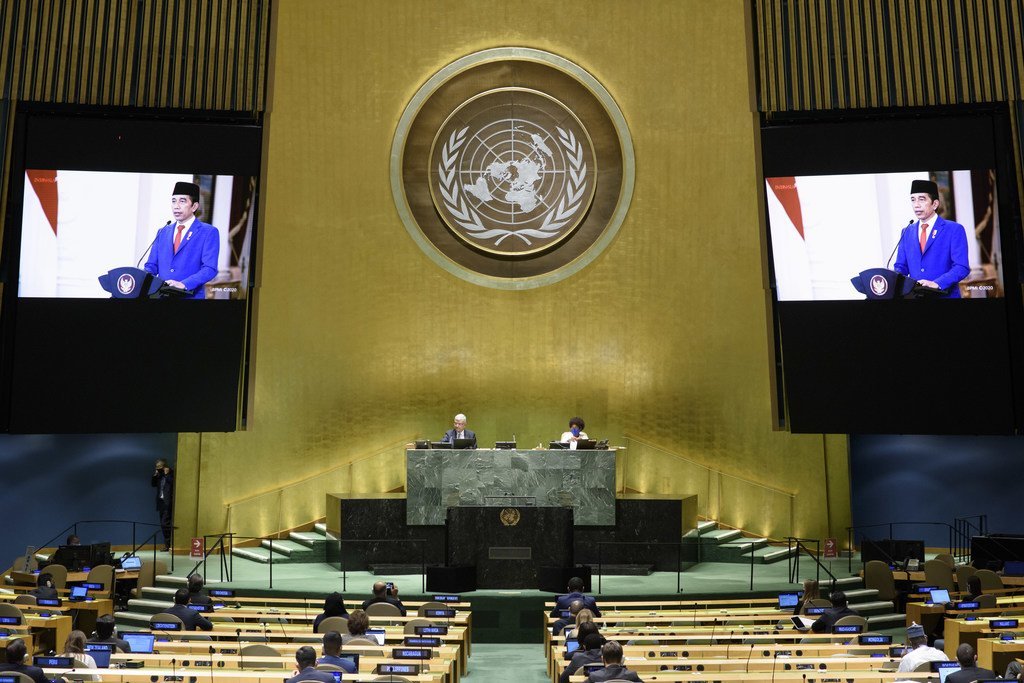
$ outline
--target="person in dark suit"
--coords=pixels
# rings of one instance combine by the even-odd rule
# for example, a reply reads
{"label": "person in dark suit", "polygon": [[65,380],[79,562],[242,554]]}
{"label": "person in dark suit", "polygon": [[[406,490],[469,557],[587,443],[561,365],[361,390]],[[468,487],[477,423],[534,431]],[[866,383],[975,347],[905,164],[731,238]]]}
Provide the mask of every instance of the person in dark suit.
{"label": "person in dark suit", "polygon": [[315,670],[316,655],[315,650],[309,646],[303,646],[297,649],[295,656],[298,670],[298,674],[287,680],[287,683],[296,683],[304,681],[319,681],[325,683],[334,683],[334,678],[330,672]]}
{"label": "person in dark suit", "polygon": [[195,218],[199,208],[200,191],[197,184],[186,182],[177,182],[174,187],[171,199],[173,220],[159,230],[150,251],[150,255],[144,267],[147,272],[164,279],[165,285],[185,290],[194,290],[193,294],[186,298],[205,299],[205,291],[203,285],[217,276],[220,245],[220,236],[217,228]]}
{"label": "person in dark suit", "polygon": [[341,593],[335,592],[330,594],[325,598],[324,605],[324,611],[316,617],[313,623],[313,631],[317,632],[319,626],[322,621],[327,618],[337,616],[343,617],[347,619],[349,616],[344,604],[344,597]]}
{"label": "person in dark suit", "polygon": [[583,591],[585,585],[583,580],[579,577],[573,577],[569,580],[567,588],[568,593],[557,597],[554,607],[550,614],[551,617],[558,617],[562,611],[568,609],[571,602],[575,600],[580,600],[584,603],[583,607],[590,610],[595,617],[601,617],[601,613],[593,596],[584,595]]}
{"label": "person in dark suit", "polygon": [[190,596],[190,604],[212,606],[213,602],[209,595],[205,589],[205,582],[203,577],[200,573],[195,573],[188,577],[188,588]]}
{"label": "person in dark suit", "polygon": [[835,591],[830,594],[830,600],[832,604],[832,608],[827,610],[812,624],[811,629],[814,633],[833,633],[837,621],[846,616],[858,616],[858,613],[848,607],[846,595],[841,591]]}
{"label": "person in dark suit", "polygon": [[343,637],[338,631],[328,631],[323,638],[323,644],[322,655],[316,663],[318,665],[325,664],[339,667],[343,672],[350,673],[358,673],[352,659],[346,658],[339,657],[343,644]]}
{"label": "person in dark suit", "polygon": [[442,443],[453,443],[455,439],[469,439],[473,442],[469,447],[474,449],[477,448],[476,434],[471,430],[466,429],[466,423],[467,419],[465,415],[460,413],[454,417],[454,424],[453,428],[447,431],[442,438]]}
{"label": "person in dark suit", "polygon": [[975,650],[970,644],[962,643],[957,647],[956,656],[961,668],[960,671],[952,673],[947,676],[947,683],[972,683],[972,681],[985,680],[991,680],[998,676],[991,670],[977,667],[977,656]]}
{"label": "person in dark suit", "polygon": [[606,681],[620,680],[631,681],[642,683],[642,679],[633,671],[629,670],[622,664],[623,652],[621,645],[615,641],[609,641],[600,649],[604,668],[591,672],[585,680],[585,683],[602,683]]}
{"label": "person in dark suit", "polygon": [[930,180],[913,180],[911,190],[911,204],[918,222],[903,229],[898,246],[898,254],[893,266],[893,270],[915,280],[922,286],[949,291],[946,298],[960,298],[958,283],[969,275],[968,250],[966,233],[963,225],[945,219],[936,213],[939,206],[938,184]]}
{"label": "person in dark suit", "polygon": [[199,629],[206,631],[210,631],[213,627],[211,622],[198,612],[189,608],[190,594],[187,588],[184,587],[177,590],[174,596],[174,605],[165,612],[171,614],[179,618],[183,622],[185,630],[192,631]]}
{"label": "person in dark suit", "polygon": [[379,581],[373,584],[372,591],[372,597],[363,602],[361,607],[364,611],[372,604],[380,602],[386,602],[395,605],[399,610],[402,616],[406,616],[406,609],[399,599],[397,585],[392,583],[390,590],[385,582]]}
{"label": "person in dark suit", "polygon": [[48,599],[55,599],[59,597],[53,581],[53,576],[49,573],[44,571],[39,574],[37,578],[37,587],[30,591],[29,594],[35,596],[38,600],[39,598]]}
{"label": "person in dark suit", "polygon": [[569,663],[559,676],[559,683],[569,683],[569,678],[583,669],[585,665],[600,663],[602,659],[602,647],[605,643],[605,639],[599,634],[597,626],[592,622],[586,622],[579,627],[577,637],[581,645],[581,649],[575,652]]}
{"label": "person in dark suit", "polygon": [[37,683],[49,683],[49,679],[45,675],[41,668],[29,665],[25,665],[23,662],[27,653],[27,648],[23,639],[15,638],[8,642],[5,653],[6,657],[6,663],[0,664],[0,672],[11,672],[24,674]]}
{"label": "person in dark suit", "polygon": [[115,629],[115,620],[111,614],[106,614],[96,618],[95,633],[87,642],[92,643],[113,644],[119,651],[130,654],[131,650],[130,644],[126,641],[117,637],[114,633]]}
{"label": "person in dark suit", "polygon": [[156,488],[156,508],[159,514],[159,519],[164,541],[164,551],[169,551],[173,540],[173,510],[174,488],[174,474],[167,461],[161,458],[156,461],[154,474],[151,479],[151,486]]}

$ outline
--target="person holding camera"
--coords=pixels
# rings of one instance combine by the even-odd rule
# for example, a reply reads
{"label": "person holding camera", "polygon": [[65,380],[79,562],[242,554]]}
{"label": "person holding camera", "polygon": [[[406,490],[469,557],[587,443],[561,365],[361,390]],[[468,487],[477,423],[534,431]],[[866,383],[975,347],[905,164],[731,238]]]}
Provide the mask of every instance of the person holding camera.
{"label": "person holding camera", "polygon": [[399,610],[402,616],[406,616],[406,609],[399,599],[397,586],[392,582],[385,582],[379,581],[373,584],[372,591],[373,595],[362,604],[361,609],[366,610],[369,605],[381,602],[386,602],[395,605]]}
{"label": "person holding camera", "polygon": [[156,506],[159,516],[161,529],[164,541],[164,551],[169,551],[171,547],[173,538],[173,518],[174,476],[173,471],[166,460],[161,458],[156,461],[154,474],[152,475],[151,482],[152,487],[156,488]]}

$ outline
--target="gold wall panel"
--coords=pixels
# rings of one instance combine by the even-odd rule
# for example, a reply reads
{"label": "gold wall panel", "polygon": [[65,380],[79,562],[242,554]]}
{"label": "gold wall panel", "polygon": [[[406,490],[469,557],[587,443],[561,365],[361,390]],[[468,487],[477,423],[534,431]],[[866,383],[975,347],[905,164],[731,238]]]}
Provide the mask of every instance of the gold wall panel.
{"label": "gold wall panel", "polygon": [[[770,366],[759,219],[760,203],[747,2],[567,0],[560,3],[480,0],[440,3],[400,0],[377,4],[326,1],[277,4],[272,77],[253,394],[247,432],[181,436],[178,486],[198,491],[190,506],[179,504],[177,522],[185,534],[223,530],[227,504],[359,460],[337,487],[385,492],[403,484],[402,450],[363,460],[383,446],[413,436],[439,438],[456,412],[464,411],[483,445],[516,437],[526,447],[558,437],[572,414],[585,417],[589,435],[621,443],[627,431],[656,446],[646,458],[639,450],[621,473],[624,483],[639,492],[692,492],[695,484],[671,452],[765,486],[794,491],[794,504],[781,506],[763,496],[739,496],[730,482],[718,488],[729,509],[717,510],[724,522],[741,521],[770,536],[840,534],[849,521],[849,499],[829,506],[827,492],[840,499],[848,482],[844,439],[837,437],[828,452],[822,436],[797,436],[772,431]],[[408,237],[391,198],[388,154],[397,122],[410,97],[436,70],[467,53],[497,46],[525,46],[554,52],[584,67],[605,85],[623,111],[633,137],[638,171],[631,209],[613,243],[581,273],[550,286],[519,292],[484,288],[464,281],[435,266]],[[245,530],[264,534],[324,514],[322,492],[311,486],[304,503],[285,510],[249,512]]]}

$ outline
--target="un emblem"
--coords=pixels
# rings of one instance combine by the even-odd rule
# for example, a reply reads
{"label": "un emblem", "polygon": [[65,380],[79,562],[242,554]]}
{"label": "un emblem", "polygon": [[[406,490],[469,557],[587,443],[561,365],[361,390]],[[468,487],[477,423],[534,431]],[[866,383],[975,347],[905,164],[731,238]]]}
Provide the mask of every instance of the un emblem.
{"label": "un emblem", "polygon": [[517,526],[521,519],[521,514],[517,508],[503,508],[499,514],[499,518],[503,525],[507,527]]}
{"label": "un emblem", "polygon": [[546,285],[571,276],[592,262],[613,240],[627,213],[634,183],[634,160],[630,135],[623,116],[610,94],[594,77],[579,66],[552,53],[526,48],[497,48],[468,55],[437,71],[415,94],[400,119],[392,146],[391,187],[400,218],[414,241],[437,265],[460,278],[486,286],[508,289],[525,289]]}
{"label": "un emblem", "polygon": [[552,248],[574,231],[586,213],[594,193],[596,173],[595,153],[587,131],[567,107],[550,96],[528,89],[510,88],[486,92],[461,105],[439,130],[432,147],[430,185],[435,207],[456,236],[476,248],[508,256],[521,256]]}

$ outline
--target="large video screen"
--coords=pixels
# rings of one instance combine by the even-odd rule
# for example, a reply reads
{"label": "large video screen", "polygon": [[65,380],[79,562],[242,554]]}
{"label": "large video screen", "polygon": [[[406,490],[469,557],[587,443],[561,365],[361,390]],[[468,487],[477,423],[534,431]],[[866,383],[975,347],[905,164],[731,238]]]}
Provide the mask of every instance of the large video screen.
{"label": "large video screen", "polygon": [[[873,268],[889,268],[935,289],[937,298],[998,298],[1004,295],[1004,288],[995,169],[926,170],[904,172],[766,177],[766,194],[778,301],[862,300],[868,297],[851,282],[861,271]],[[934,184],[938,198],[924,192],[912,193],[915,181]]]}
{"label": "large video screen", "polygon": [[[190,299],[220,299],[243,298],[247,295],[256,182],[255,176],[170,173],[118,172],[59,169],[27,169],[24,184],[18,295],[24,297],[83,298],[111,298],[111,293],[102,287],[98,276],[122,266],[135,266],[166,281],[185,284]],[[177,203],[171,198],[178,184],[199,188],[198,202],[180,194]],[[116,201],[97,206],[97,197],[117,197]],[[187,224],[176,241],[177,226]]]}
{"label": "large video screen", "polygon": [[776,364],[777,425],[798,433],[919,434],[1008,434],[1024,428],[1024,371],[1024,333],[1021,308],[1017,176],[1012,156],[1013,132],[1005,105],[942,107],[766,116],[761,129],[763,181]]}
{"label": "large video screen", "polygon": [[0,429],[14,433],[181,432],[232,431],[247,423],[249,329],[255,293],[263,130],[259,115],[167,112],[116,108],[64,108],[26,103],[18,106],[13,133],[2,252],[3,306],[0,315]]}

